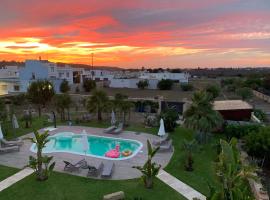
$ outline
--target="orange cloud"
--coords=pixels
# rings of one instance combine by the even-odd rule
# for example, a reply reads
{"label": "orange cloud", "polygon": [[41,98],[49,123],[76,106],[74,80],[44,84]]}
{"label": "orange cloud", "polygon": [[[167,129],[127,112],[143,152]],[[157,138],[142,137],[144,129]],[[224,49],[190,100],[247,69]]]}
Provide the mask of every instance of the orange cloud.
{"label": "orange cloud", "polygon": [[52,61],[84,63],[90,63],[90,54],[94,53],[94,60],[96,65],[115,65],[127,67],[137,67],[144,66],[163,67],[170,66],[174,67],[187,66],[193,67],[204,66],[210,67],[230,65],[247,66],[265,66],[270,64],[269,60],[270,50],[269,46],[270,32],[270,9],[268,0],[257,2],[250,0],[222,0],[218,1],[212,0],[185,0],[181,1],[177,0],[166,1],[158,0],[143,0],[129,1],[113,0],[109,1],[87,0],[61,0],[55,1],[51,0],[41,1],[37,4],[34,0],[14,1],[2,0],[0,10],[0,58],[8,60],[22,60],[42,56]]}

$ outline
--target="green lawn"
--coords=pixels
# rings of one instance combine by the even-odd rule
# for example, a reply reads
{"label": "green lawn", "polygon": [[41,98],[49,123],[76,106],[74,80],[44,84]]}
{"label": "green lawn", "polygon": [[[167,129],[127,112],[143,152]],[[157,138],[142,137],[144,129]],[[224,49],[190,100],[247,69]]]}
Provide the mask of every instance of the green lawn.
{"label": "green lawn", "polygon": [[82,177],[75,176],[54,172],[48,180],[44,182],[40,182],[36,181],[34,176],[32,175],[24,179],[7,189],[0,193],[0,199],[11,200],[30,200],[34,199],[43,200],[87,200],[85,199],[94,200],[101,200],[104,194],[106,194],[118,191],[124,191],[128,200],[134,200],[135,197],[140,197],[144,200],[152,200],[156,199],[169,200],[184,200],[185,198],[181,196],[175,191],[164,184],[160,181],[156,180],[154,189],[149,190],[144,188],[140,180],[138,179],[122,181],[95,180]]}
{"label": "green lawn", "polygon": [[17,169],[8,167],[0,165],[0,181],[1,181],[14,174],[20,170]]}
{"label": "green lawn", "polygon": [[173,142],[175,152],[169,164],[165,169],[168,172],[182,181],[191,186],[203,194],[208,195],[209,191],[208,184],[210,184],[214,187],[218,187],[218,183],[216,179],[215,171],[214,166],[214,162],[217,157],[216,148],[214,147],[215,141],[218,141],[218,136],[210,140],[207,144],[203,145],[198,145],[198,146],[193,154],[194,158],[194,166],[193,164],[194,171],[189,172],[184,169],[185,159],[185,151],[183,150],[182,143],[183,139],[192,139],[192,131],[181,127],[178,127],[171,135]]}
{"label": "green lawn", "polygon": [[12,127],[12,123],[10,122],[4,122],[0,125],[2,125],[2,129],[4,134],[7,139],[12,139],[12,138],[21,136],[29,133],[33,131],[34,130],[38,130],[44,127],[46,127],[52,125],[52,123],[48,123],[46,117],[34,117],[32,120],[32,126],[29,128],[25,128],[25,122],[22,120],[18,119],[19,127],[18,129],[13,129]]}

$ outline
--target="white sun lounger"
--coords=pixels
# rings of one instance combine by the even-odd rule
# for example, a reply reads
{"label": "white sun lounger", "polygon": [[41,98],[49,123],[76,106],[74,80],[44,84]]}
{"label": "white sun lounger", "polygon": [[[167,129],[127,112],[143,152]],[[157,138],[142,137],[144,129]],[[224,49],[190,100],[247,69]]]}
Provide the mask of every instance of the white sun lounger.
{"label": "white sun lounger", "polygon": [[0,153],[8,153],[18,151],[20,150],[20,147],[18,146],[2,147],[0,145]]}
{"label": "white sun lounger", "polygon": [[104,133],[109,133],[113,131],[118,127],[115,126],[111,126],[103,130]]}
{"label": "white sun lounger", "polygon": [[108,162],[110,163],[104,163],[104,164],[102,172],[101,177],[106,178],[111,177],[112,173],[113,173],[113,169],[115,164],[112,162]]}
{"label": "white sun lounger", "polygon": [[8,147],[13,146],[22,146],[23,145],[23,141],[21,140],[13,140],[9,141],[3,138],[1,139],[0,140],[0,141],[3,145],[4,146]]}

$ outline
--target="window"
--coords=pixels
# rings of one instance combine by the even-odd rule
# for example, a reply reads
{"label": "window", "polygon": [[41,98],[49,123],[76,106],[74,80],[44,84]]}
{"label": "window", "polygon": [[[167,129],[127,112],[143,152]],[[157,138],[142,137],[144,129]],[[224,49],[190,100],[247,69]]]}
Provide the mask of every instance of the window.
{"label": "window", "polygon": [[35,74],[36,73],[32,72],[32,77],[33,81],[35,78]]}
{"label": "window", "polygon": [[51,72],[54,72],[54,67],[51,67]]}
{"label": "window", "polygon": [[67,78],[69,78],[69,72],[67,72],[66,75]]}
{"label": "window", "polygon": [[20,86],[18,85],[14,85],[14,91],[19,91],[20,90]]}

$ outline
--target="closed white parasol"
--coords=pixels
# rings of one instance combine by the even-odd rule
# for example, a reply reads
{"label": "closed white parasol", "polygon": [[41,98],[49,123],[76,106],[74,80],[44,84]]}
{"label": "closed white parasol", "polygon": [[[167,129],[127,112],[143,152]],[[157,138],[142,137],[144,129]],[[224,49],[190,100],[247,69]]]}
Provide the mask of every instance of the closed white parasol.
{"label": "closed white parasol", "polygon": [[162,118],[160,121],[160,127],[158,133],[158,135],[162,137],[163,136],[166,134],[164,125],[164,121]]}
{"label": "closed white parasol", "polygon": [[14,129],[18,129],[19,127],[19,125],[16,117],[15,114],[13,114],[12,119],[12,124]]}
{"label": "closed white parasol", "polygon": [[82,135],[82,146],[83,150],[85,153],[86,156],[86,152],[89,151],[89,144],[87,134],[85,130],[83,130]]}
{"label": "closed white parasol", "polygon": [[116,119],[114,111],[112,109],[111,118],[111,125],[115,125],[116,121]]}
{"label": "closed white parasol", "polygon": [[1,126],[1,123],[0,126],[0,140],[4,138]]}

